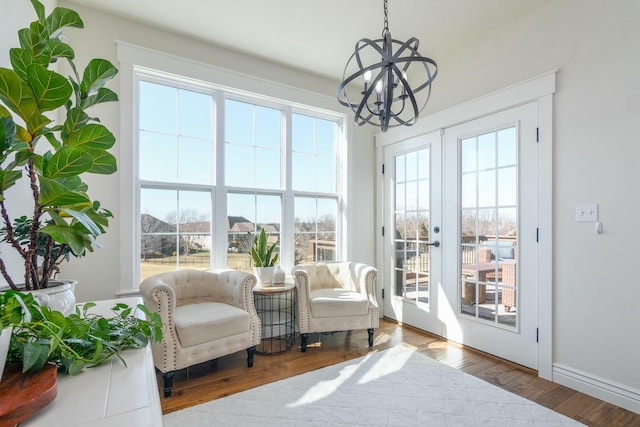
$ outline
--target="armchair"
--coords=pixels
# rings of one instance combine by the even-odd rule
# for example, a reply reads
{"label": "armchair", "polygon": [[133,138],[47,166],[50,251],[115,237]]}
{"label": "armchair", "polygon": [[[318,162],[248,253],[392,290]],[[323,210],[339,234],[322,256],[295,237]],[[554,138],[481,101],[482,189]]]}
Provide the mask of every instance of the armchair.
{"label": "armchair", "polygon": [[256,283],[255,277],[245,272],[229,270],[216,273],[194,270],[180,270],[155,275],[144,280],[139,287],[145,304],[151,310],[159,313],[166,327],[162,342],[151,345],[155,367],[162,372],[163,380],[164,396],[169,397],[172,392],[175,371],[242,350],[247,350],[247,367],[253,367],[255,349],[261,338],[261,324],[255,310],[252,291]]}
{"label": "armchair", "polygon": [[374,331],[379,325],[379,310],[375,294],[375,280],[377,276],[377,270],[373,267],[364,264],[349,262],[320,262],[297,265],[292,271],[297,290],[298,300],[298,320],[301,337],[301,351],[306,352],[309,333],[350,330],[367,329],[369,335],[368,340],[369,346],[373,346],[373,339]]}

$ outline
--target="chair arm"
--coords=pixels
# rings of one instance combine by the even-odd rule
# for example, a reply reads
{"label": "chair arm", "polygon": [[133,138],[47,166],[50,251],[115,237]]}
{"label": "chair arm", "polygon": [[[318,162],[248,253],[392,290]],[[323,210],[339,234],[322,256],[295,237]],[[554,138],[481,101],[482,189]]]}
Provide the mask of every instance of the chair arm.
{"label": "chair arm", "polygon": [[356,273],[356,277],[358,278],[360,291],[363,296],[367,298],[372,306],[378,307],[375,284],[377,276],[377,269],[371,266],[364,264],[355,264],[353,267]]}
{"label": "chair arm", "polygon": [[297,316],[300,332],[305,333],[309,331],[310,327],[311,312],[310,291],[310,283],[308,274],[305,270],[293,268],[292,274],[297,291]]}
{"label": "chair arm", "polygon": [[144,304],[151,312],[158,312],[164,325],[163,338],[161,343],[153,343],[153,347],[159,347],[160,351],[153,351],[155,365],[164,373],[175,369],[178,349],[180,346],[175,326],[174,317],[176,306],[176,296],[173,287],[159,280],[153,278],[149,278],[142,282],[140,286],[140,291],[143,297]]}

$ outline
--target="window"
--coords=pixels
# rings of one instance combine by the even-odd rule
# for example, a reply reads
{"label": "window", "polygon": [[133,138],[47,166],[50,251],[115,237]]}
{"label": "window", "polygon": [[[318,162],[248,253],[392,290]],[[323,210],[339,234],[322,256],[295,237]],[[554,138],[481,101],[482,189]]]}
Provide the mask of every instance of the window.
{"label": "window", "polygon": [[280,255],[282,265],[287,270],[298,262],[339,259],[342,195],[340,163],[342,122],[339,116],[261,98],[242,95],[203,84],[187,84],[183,81],[141,73],[138,82],[138,200],[139,216],[138,223],[140,280],[159,272],[180,269],[228,268],[252,271],[250,256],[251,235],[265,229]]}

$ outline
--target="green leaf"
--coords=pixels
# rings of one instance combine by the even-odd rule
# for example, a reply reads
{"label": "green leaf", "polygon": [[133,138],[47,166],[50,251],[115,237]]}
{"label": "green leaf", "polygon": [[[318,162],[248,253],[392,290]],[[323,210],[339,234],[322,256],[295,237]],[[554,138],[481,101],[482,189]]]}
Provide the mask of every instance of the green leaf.
{"label": "green leaf", "polygon": [[116,93],[109,89],[105,87],[98,89],[97,93],[86,98],[81,102],[81,108],[86,109],[97,104],[107,102],[118,101],[118,97]]}
{"label": "green leaf", "polygon": [[115,142],[115,137],[107,128],[99,124],[90,124],[83,127],[78,131],[71,134],[67,142],[69,145],[78,146],[82,146],[93,149],[101,149],[105,150],[111,148]]}
{"label": "green leaf", "polygon": [[29,121],[35,116],[41,115],[34,96],[30,88],[24,83],[20,79],[16,72],[12,70],[4,68],[0,68],[0,98],[6,106],[14,112],[20,117],[29,125]]}
{"label": "green leaf", "polygon": [[44,23],[45,21],[45,9],[41,2],[37,0],[31,0],[32,5],[35,11],[38,18],[39,22]]}
{"label": "green leaf", "polygon": [[101,234],[102,232],[98,226],[91,219],[86,213],[69,209],[62,209],[63,212],[71,216],[85,227],[92,235],[97,236]]}
{"label": "green leaf", "polygon": [[56,243],[67,244],[75,255],[80,255],[84,253],[85,247],[85,242],[83,234],[74,229],[73,227],[61,225],[48,225],[40,229],[40,232],[44,233],[52,237]]}
{"label": "green leaf", "polygon": [[98,90],[105,85],[104,84],[115,76],[118,71],[109,61],[102,59],[92,59],[86,68],[85,68],[80,88],[83,99],[98,93]]}
{"label": "green leaf", "polygon": [[72,95],[73,91],[71,86],[63,76],[47,69],[43,66],[38,64],[30,64],[27,68],[28,83],[34,95],[36,103],[40,111],[51,111],[64,105]]}
{"label": "green leaf", "polygon": [[71,135],[80,129],[89,122],[89,117],[82,109],[78,108],[73,108],[67,112],[67,116],[61,133],[61,137],[63,141],[66,141],[69,137]]}
{"label": "green leaf", "polygon": [[115,173],[117,169],[116,159],[113,155],[108,152],[101,150],[87,150],[88,153],[93,156],[93,166],[87,172],[98,174],[102,174],[107,175]]}
{"label": "green leaf", "polygon": [[4,151],[10,148],[16,136],[16,124],[10,118],[4,117],[0,117],[0,150]]}
{"label": "green leaf", "polygon": [[22,171],[20,170],[15,171],[11,170],[0,170],[0,193],[4,193],[7,189],[13,186],[22,176]]}
{"label": "green leaf", "polygon": [[49,37],[45,26],[36,21],[31,23],[29,28],[24,28],[18,31],[20,47],[30,52],[34,62],[35,62],[45,65],[49,63],[49,58],[46,52],[47,44]]}
{"label": "green leaf", "polygon": [[74,51],[71,46],[57,39],[53,39],[49,41],[50,54],[51,58],[66,58],[70,60],[74,59],[75,55]]}
{"label": "green leaf", "polygon": [[28,146],[24,147],[20,147],[21,149],[15,153],[14,160],[5,168],[6,170],[13,169],[23,166],[27,163],[29,159],[30,159],[37,155],[35,154],[28,149]]}
{"label": "green leaf", "polygon": [[52,12],[49,17],[46,18],[46,26],[51,38],[56,38],[65,27],[83,28],[84,26],[82,21],[78,13],[70,9],[60,7],[56,7]]}
{"label": "green leaf", "polygon": [[51,120],[45,116],[41,114],[36,114],[27,121],[27,128],[32,135],[37,136],[41,134],[45,128],[45,126],[52,122]]}
{"label": "green leaf", "polygon": [[89,203],[90,199],[86,195],[76,192],[66,181],[62,180],[57,181],[44,177],[40,177],[39,182],[40,180],[41,191],[39,201],[42,207],[53,206],[65,206],[85,203]]}
{"label": "green leaf", "polygon": [[30,370],[37,371],[41,369],[44,364],[47,360],[48,352],[48,346],[42,344],[38,342],[28,342],[24,345],[22,354],[23,360],[23,373]]}
{"label": "green leaf", "polygon": [[24,49],[20,48],[10,48],[10,61],[12,66],[14,70],[21,79],[25,81],[27,80],[27,67],[33,63],[33,58],[30,52]]}
{"label": "green leaf", "polygon": [[68,368],[68,374],[72,376],[77,375],[84,369],[85,365],[85,363],[79,360],[74,360],[70,365]]}
{"label": "green leaf", "polygon": [[93,164],[93,157],[80,147],[65,146],[53,155],[46,165],[44,173],[45,177],[53,179],[76,176],[89,170]]}

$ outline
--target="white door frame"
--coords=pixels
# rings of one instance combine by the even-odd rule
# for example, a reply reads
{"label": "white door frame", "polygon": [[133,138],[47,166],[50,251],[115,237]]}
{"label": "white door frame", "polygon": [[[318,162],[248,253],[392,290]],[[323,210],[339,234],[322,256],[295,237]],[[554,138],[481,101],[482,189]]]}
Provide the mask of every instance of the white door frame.
{"label": "white door frame", "polygon": [[[411,127],[391,129],[388,133],[380,133],[374,137],[378,170],[381,171],[383,160],[383,147],[387,145],[469,121],[532,101],[537,102],[538,110],[539,146],[538,157],[538,193],[537,197],[539,238],[538,245],[538,334],[538,377],[552,380],[553,342],[552,314],[553,310],[552,285],[552,98],[554,92],[557,69],[498,91],[424,117]],[[384,242],[381,233],[377,233],[376,256],[378,267],[383,269],[383,249]],[[376,229],[381,230],[384,223],[383,203],[379,199],[376,204]],[[383,194],[384,184],[382,174],[378,174],[376,185],[376,194]],[[383,282],[378,281],[378,295],[382,294]],[[378,277],[386,277],[384,270]]]}

